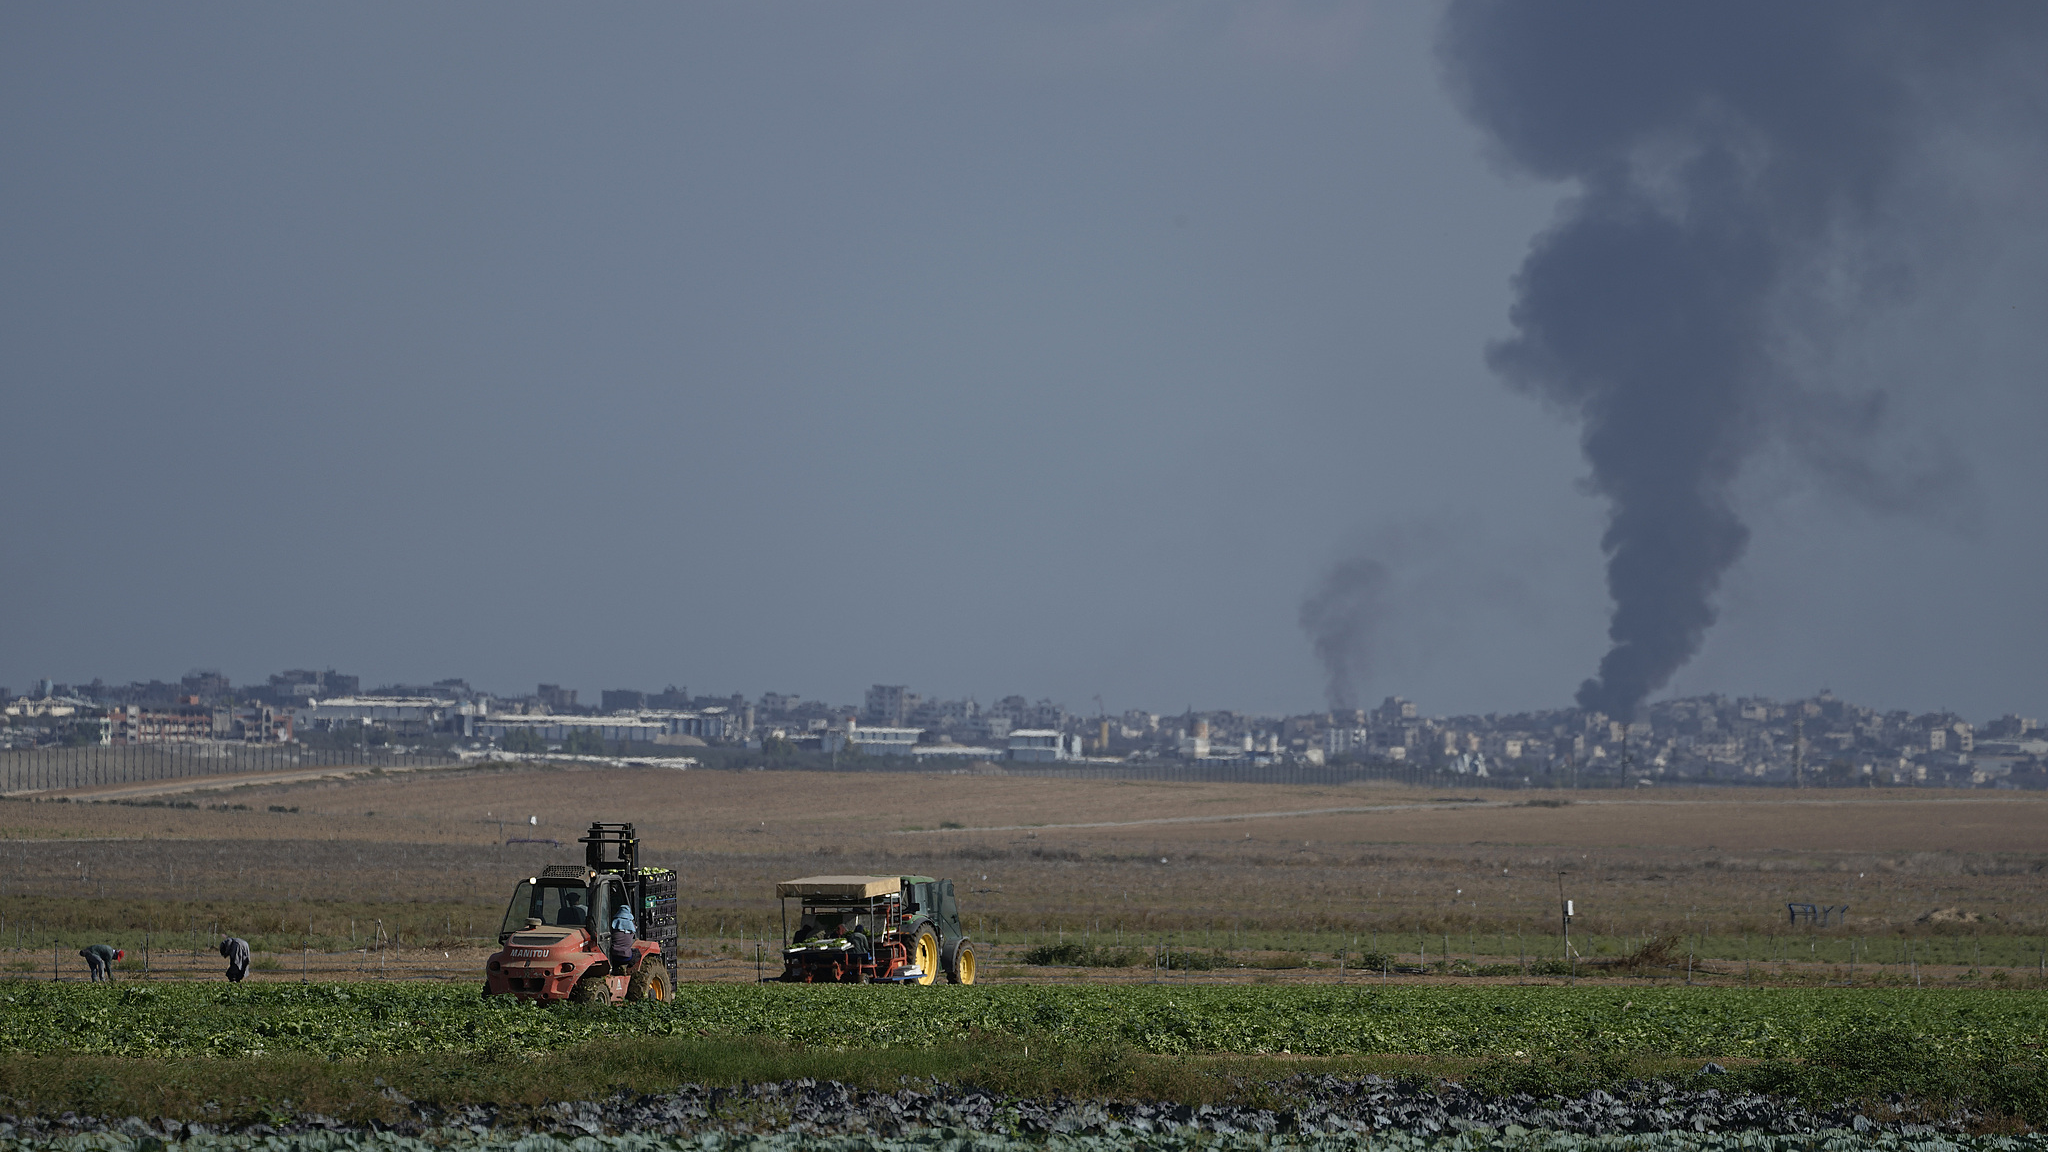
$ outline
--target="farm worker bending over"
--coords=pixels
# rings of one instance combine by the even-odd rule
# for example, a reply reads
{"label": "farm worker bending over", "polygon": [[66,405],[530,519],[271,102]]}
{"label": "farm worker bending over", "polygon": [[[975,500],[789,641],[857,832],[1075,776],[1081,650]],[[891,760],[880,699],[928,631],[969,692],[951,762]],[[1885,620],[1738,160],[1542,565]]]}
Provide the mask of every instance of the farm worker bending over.
{"label": "farm worker bending over", "polygon": [[232,982],[241,982],[249,969],[250,961],[250,946],[246,940],[234,937],[222,939],[219,949],[220,955],[230,962],[225,976]]}
{"label": "farm worker bending over", "polygon": [[113,963],[125,957],[125,951],[103,944],[94,944],[80,951],[80,956],[85,958],[88,963],[91,981],[111,980],[111,967]]}
{"label": "farm worker bending over", "polygon": [[630,905],[621,903],[611,923],[610,957],[615,966],[622,968],[630,965],[634,958],[634,944],[637,926]]}

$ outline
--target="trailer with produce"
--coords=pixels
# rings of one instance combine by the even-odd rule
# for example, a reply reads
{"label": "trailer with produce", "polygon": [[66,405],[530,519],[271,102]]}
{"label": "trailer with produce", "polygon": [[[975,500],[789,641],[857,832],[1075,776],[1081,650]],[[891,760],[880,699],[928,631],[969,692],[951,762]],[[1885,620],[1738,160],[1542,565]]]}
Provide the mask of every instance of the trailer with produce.
{"label": "trailer with produce", "polygon": [[[796,983],[890,983],[930,985],[942,973],[950,983],[972,985],[975,978],[975,949],[962,930],[952,880],[920,876],[832,875],[807,877],[778,884],[776,893],[783,903],[784,971],[774,980]],[[789,919],[791,902],[795,901],[798,920],[792,932]]]}

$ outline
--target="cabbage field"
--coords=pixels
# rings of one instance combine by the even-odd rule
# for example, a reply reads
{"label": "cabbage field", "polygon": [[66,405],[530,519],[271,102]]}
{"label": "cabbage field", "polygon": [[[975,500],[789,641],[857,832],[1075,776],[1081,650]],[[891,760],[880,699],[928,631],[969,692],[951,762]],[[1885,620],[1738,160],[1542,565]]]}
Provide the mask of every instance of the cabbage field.
{"label": "cabbage field", "polygon": [[1387,1152],[2048,1152],[2036,1129],[2048,1119],[2048,995],[2037,991],[1634,987],[1132,986],[847,987],[688,985],[671,1005],[535,1006],[479,998],[473,989],[416,984],[86,985],[0,982],[0,1147],[100,1152],[507,1150],[531,1152],[782,1149],[1383,1149]]}
{"label": "cabbage field", "polygon": [[[1392,1132],[1365,1137],[1123,1131],[1100,1134],[1070,1134],[1036,1138],[938,1128],[891,1136],[822,1135],[796,1132],[753,1134],[714,1132],[688,1137],[598,1136],[560,1137],[540,1134],[511,1139],[461,1130],[414,1137],[389,1133],[195,1137],[178,1143],[190,1152],[721,1152],[1169,1152],[1564,1152],[2044,1152],[2048,1140],[2037,1136],[1934,1138],[1868,1136],[1833,1130],[1801,1135],[1726,1134],[1681,1132],[1608,1136],[1472,1131],[1444,1137]],[[0,1135],[0,1152],[31,1148],[59,1152],[163,1152],[166,1145],[152,1138],[107,1134],[32,1141]]]}

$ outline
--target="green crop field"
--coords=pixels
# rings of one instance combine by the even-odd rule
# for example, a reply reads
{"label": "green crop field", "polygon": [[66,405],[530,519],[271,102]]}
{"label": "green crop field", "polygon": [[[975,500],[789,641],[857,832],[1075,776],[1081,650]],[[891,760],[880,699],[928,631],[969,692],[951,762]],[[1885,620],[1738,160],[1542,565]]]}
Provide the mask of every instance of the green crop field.
{"label": "green crop field", "polygon": [[940,988],[695,985],[681,987],[674,1005],[642,1004],[597,1011],[479,999],[473,989],[414,984],[90,986],[19,982],[0,986],[0,1048],[23,1053],[70,1052],[117,1056],[250,1056],[299,1052],[338,1059],[396,1052],[549,1051],[614,1036],[759,1037],[809,1047],[928,1048],[979,1034],[1038,1036],[1057,1042],[1116,1044],[1147,1053],[1494,1056],[1556,1051],[1640,1053],[1708,1059],[1808,1059],[1856,1035],[1907,1036],[1924,1053],[1954,1060],[2007,1051],[2027,1060],[2048,1060],[2048,995],[2034,991],[1758,990],[1661,988],[1129,986]]}
{"label": "green crop field", "polygon": [[[539,1006],[479,998],[472,989],[412,983],[102,986],[17,981],[0,984],[0,1109],[39,1115],[157,1115],[248,1124],[293,1108],[364,1124],[401,1118],[404,1102],[543,1108],[550,1102],[698,1085],[834,1079],[886,1093],[905,1083],[952,1084],[1039,1098],[1141,1099],[1286,1107],[1291,1076],[1379,1072],[1423,1086],[1453,1079],[1483,1091],[1549,1098],[1655,1077],[1702,1088],[1769,1093],[1818,1105],[1894,1098],[1927,1102],[1930,1115],[1964,1101],[1996,1132],[2018,1133],[2048,1120],[2048,994],[2033,990],[1787,989],[1512,986],[999,986],[929,988],[686,985],[673,1005]],[[1494,1132],[1427,1149],[1521,1148],[1578,1152],[1578,1146]],[[1876,1146],[1847,1136],[1838,1144],[1764,1143],[1741,1147],[1837,1152]],[[1236,1146],[1183,1132],[1158,1148]],[[577,1145],[584,1152],[631,1152],[631,1142]],[[1709,1141],[1668,1145],[1676,1152],[1734,1147]]]}

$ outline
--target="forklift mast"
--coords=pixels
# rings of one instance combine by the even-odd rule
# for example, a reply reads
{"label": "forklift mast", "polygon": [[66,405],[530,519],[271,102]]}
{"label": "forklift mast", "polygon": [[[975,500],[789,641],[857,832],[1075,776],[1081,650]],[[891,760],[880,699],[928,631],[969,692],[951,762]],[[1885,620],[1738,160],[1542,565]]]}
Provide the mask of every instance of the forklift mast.
{"label": "forklift mast", "polygon": [[639,926],[639,938],[656,941],[660,945],[671,988],[675,987],[678,961],[677,873],[665,868],[643,868],[640,864],[640,842],[631,823],[593,822],[580,842],[586,847],[586,866],[594,873],[622,876]]}
{"label": "forklift mast", "polygon": [[596,872],[637,876],[639,868],[639,842],[631,823],[592,822],[587,834],[578,841],[586,846],[586,866]]}

